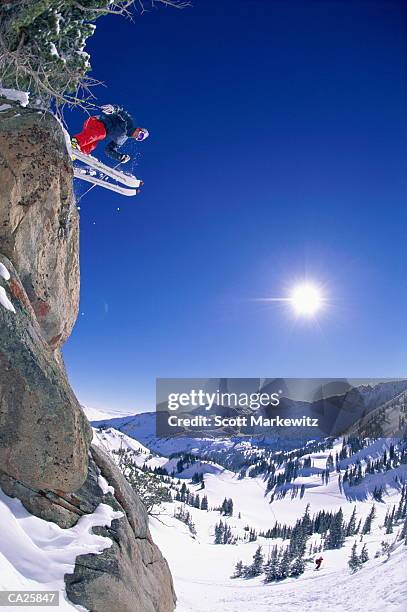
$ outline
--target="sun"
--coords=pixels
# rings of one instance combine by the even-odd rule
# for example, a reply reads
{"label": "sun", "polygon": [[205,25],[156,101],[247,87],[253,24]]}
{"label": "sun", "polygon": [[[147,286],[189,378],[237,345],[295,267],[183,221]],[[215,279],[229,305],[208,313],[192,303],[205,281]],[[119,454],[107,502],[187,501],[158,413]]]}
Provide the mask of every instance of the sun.
{"label": "sun", "polygon": [[289,300],[296,314],[300,316],[312,317],[323,307],[324,299],[322,292],[318,286],[308,283],[303,283],[294,287]]}

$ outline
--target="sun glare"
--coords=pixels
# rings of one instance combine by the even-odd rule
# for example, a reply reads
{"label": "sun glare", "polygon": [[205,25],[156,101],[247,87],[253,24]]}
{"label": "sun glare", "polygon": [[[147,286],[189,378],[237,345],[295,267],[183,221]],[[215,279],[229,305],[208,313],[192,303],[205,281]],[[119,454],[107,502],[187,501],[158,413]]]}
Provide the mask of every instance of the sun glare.
{"label": "sun glare", "polygon": [[289,299],[296,314],[300,316],[308,316],[310,317],[314,315],[323,307],[324,299],[320,289],[316,286],[308,283],[304,283],[294,287],[294,288]]}

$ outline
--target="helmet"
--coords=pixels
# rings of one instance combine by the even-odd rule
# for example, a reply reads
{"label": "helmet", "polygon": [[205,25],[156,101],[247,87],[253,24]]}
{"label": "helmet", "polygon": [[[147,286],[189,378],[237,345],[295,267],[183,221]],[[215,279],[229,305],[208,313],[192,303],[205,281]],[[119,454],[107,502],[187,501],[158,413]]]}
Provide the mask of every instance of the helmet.
{"label": "helmet", "polygon": [[[138,141],[140,142],[145,140],[149,135],[149,133],[147,129],[145,128],[137,127],[134,131],[132,136]],[[137,136],[136,134],[137,132]]]}

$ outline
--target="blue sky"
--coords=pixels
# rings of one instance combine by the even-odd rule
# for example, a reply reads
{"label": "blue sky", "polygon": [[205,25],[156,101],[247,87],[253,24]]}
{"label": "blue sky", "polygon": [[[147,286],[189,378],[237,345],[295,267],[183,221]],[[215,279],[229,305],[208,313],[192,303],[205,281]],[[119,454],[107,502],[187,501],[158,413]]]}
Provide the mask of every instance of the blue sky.
{"label": "blue sky", "polygon": [[[82,403],[132,412],[154,408],[155,377],[275,377],[405,377],[407,354],[406,314],[407,130],[407,21],[401,1],[325,1],[195,0],[194,7],[183,11],[160,9],[145,14],[133,23],[113,16],[99,19],[95,36],[89,42],[94,75],[107,85],[97,89],[99,103],[116,103],[124,105],[152,135],[146,143],[128,145],[126,151],[137,155],[130,169],[145,181],[144,192],[133,201],[96,188],[81,203],[81,314],[64,353],[72,384]],[[329,303],[317,319],[296,321],[285,305],[256,302],[259,297],[283,296],[294,283],[305,278],[322,284]],[[74,111],[68,119],[72,133],[78,131],[84,115]],[[88,187],[77,183],[78,195]]]}

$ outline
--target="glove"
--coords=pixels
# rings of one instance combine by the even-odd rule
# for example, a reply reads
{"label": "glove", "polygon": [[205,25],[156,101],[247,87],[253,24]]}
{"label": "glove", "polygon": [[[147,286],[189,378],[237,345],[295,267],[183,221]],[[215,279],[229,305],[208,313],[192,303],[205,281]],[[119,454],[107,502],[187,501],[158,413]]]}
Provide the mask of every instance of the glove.
{"label": "glove", "polygon": [[120,163],[126,163],[131,159],[130,156],[131,155],[123,154],[120,157]]}
{"label": "glove", "polygon": [[105,104],[107,105],[103,105],[100,107],[102,111],[106,114],[114,114],[115,110],[115,108],[114,106],[110,104]]}

